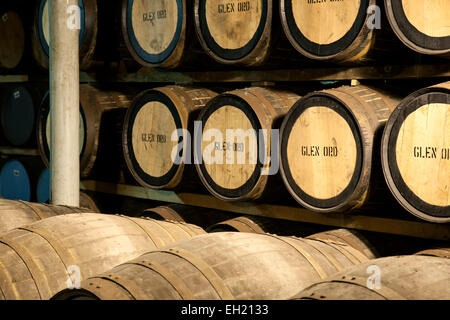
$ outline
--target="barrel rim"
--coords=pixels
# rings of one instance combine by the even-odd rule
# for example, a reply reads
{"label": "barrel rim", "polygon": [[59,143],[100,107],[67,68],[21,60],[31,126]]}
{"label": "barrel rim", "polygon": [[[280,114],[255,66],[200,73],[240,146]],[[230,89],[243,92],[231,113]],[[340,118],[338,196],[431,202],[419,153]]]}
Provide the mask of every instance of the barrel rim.
{"label": "barrel rim", "polygon": [[[385,6],[388,20],[397,37],[407,46],[411,49],[420,53],[435,55],[445,55],[450,53],[450,36],[440,37],[432,37],[420,32],[416,27],[409,22],[404,11],[401,1],[397,0],[398,1],[385,0]],[[447,46],[446,50],[441,48]]]}
{"label": "barrel rim", "polygon": [[162,65],[172,58],[172,56],[179,45],[179,42],[182,37],[183,30],[186,24],[186,20],[184,18],[185,8],[183,0],[176,0],[177,6],[177,14],[178,18],[176,30],[173,39],[169,45],[162,53],[156,54],[150,54],[143,49],[136,38],[132,25],[132,18],[131,16],[134,0],[124,0],[124,7],[126,6],[123,18],[123,27],[125,28],[124,33],[127,46],[130,52],[138,62],[144,65],[151,65],[149,66]]}
{"label": "barrel rim", "polygon": [[307,57],[312,59],[323,60],[332,59],[341,54],[346,50],[350,48],[352,44],[364,28],[367,15],[367,9],[369,6],[371,0],[361,0],[360,8],[354,23],[348,32],[340,39],[332,43],[325,45],[318,44],[311,41],[306,38],[295,23],[292,7],[292,0],[280,0],[280,9],[282,25],[286,35],[295,49]]}
{"label": "barrel rim", "polygon": [[[364,161],[365,154],[359,125],[353,114],[346,104],[337,97],[325,92],[313,92],[303,97],[297,101],[286,116],[281,127],[280,163],[281,175],[288,190],[297,202],[309,209],[318,212],[332,212],[348,206],[348,202],[352,199],[354,192],[357,191],[363,175],[362,169]],[[294,123],[304,111],[311,107],[317,106],[318,98],[322,101],[327,100],[332,104],[330,108],[344,118],[350,127],[356,143],[356,156],[355,169],[352,177],[348,185],[340,194],[328,199],[318,199],[310,196],[301,189],[294,180],[291,172],[286,154],[288,139],[292,130]]]}
{"label": "barrel rim", "polygon": [[195,22],[196,28],[201,44],[207,52],[215,58],[223,63],[234,63],[239,62],[252,54],[260,42],[263,38],[264,32],[271,18],[272,0],[262,0],[262,13],[260,22],[256,31],[251,40],[244,46],[238,49],[224,49],[215,41],[209,30],[206,19],[206,0],[195,0]]}
{"label": "barrel rim", "polygon": [[[208,173],[203,161],[203,153],[197,157],[201,159],[200,163],[196,163],[195,165],[200,178],[206,188],[217,198],[227,201],[237,201],[248,198],[247,197],[255,187],[261,178],[261,171],[264,165],[259,151],[258,154],[257,163],[253,172],[249,179],[240,187],[233,189],[225,189],[216,184]],[[194,143],[200,142],[200,147],[203,142],[203,136],[199,137],[198,134],[202,134],[208,118],[217,110],[227,105],[230,105],[239,109],[246,115],[254,130],[258,132],[260,131],[262,127],[259,118],[252,108],[249,103],[240,96],[236,95],[231,92],[221,94],[210,100],[200,114],[198,120],[201,121],[201,129],[194,138]],[[258,146],[262,145],[264,151],[264,142],[258,135],[257,138]],[[194,148],[197,150],[198,146]]]}
{"label": "barrel rim", "polygon": [[[417,197],[406,184],[403,179],[398,168],[396,158],[396,147],[398,134],[404,119],[413,112],[424,105],[431,103],[445,103],[450,104],[449,97],[449,91],[444,88],[435,87],[421,89],[411,94],[402,101],[392,114],[387,123],[383,133],[381,158],[384,176],[388,186],[394,196],[403,208],[419,218],[432,222],[450,222],[450,206],[442,207],[429,204]],[[447,216],[444,215],[447,210]]]}
{"label": "barrel rim", "polygon": [[[125,118],[122,140],[123,144],[124,155],[127,166],[132,174],[139,184],[154,189],[160,189],[166,187],[176,177],[179,170],[183,170],[183,164],[176,164],[174,163],[167,173],[160,177],[153,177],[143,171],[134,154],[132,139],[133,124],[139,111],[148,103],[153,101],[157,101],[165,105],[169,110],[173,117],[177,129],[183,129],[183,124],[178,110],[171,98],[157,88],[141,92],[133,101],[131,105],[128,109]],[[178,153],[184,152],[182,145],[178,144]],[[182,138],[185,139],[180,135],[178,141]]]}
{"label": "barrel rim", "polygon": [[[50,165],[50,153],[49,146],[50,144],[47,140],[46,129],[47,121],[50,110],[50,93],[51,92],[47,91],[42,99],[39,109],[37,119],[37,136],[39,152],[44,163],[48,168]],[[81,148],[80,156],[85,154],[87,147],[87,140],[90,135],[90,130],[87,121],[83,106],[81,104],[79,109],[85,130],[82,149]]]}

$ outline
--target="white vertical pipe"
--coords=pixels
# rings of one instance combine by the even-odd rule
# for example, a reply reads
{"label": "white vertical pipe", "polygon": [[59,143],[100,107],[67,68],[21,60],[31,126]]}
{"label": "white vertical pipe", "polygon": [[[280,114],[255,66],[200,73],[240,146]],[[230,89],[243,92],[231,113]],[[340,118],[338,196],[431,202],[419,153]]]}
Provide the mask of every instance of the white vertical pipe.
{"label": "white vertical pipe", "polygon": [[50,85],[51,141],[50,163],[51,169],[51,202],[58,205],[79,206],[80,175],[79,160],[79,17],[78,0],[48,0],[49,4],[50,46]]}

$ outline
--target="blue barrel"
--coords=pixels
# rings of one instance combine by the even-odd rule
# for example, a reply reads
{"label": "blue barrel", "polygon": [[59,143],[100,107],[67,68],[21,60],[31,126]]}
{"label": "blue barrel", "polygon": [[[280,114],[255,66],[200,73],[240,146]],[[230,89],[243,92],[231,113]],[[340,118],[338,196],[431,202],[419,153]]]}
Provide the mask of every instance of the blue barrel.
{"label": "blue barrel", "polygon": [[29,144],[36,144],[35,137],[35,104],[34,95],[26,86],[19,85],[2,90],[2,98],[0,104],[0,116],[2,133],[6,143],[15,146],[23,146]]}
{"label": "blue barrel", "polygon": [[36,192],[37,201],[41,203],[48,203],[50,199],[50,170],[46,167],[41,173],[38,179],[37,185]]}
{"label": "blue barrel", "polygon": [[31,185],[29,176],[27,171],[21,162],[17,160],[10,160],[3,163],[0,170],[0,196],[6,199],[15,200],[31,201]]}

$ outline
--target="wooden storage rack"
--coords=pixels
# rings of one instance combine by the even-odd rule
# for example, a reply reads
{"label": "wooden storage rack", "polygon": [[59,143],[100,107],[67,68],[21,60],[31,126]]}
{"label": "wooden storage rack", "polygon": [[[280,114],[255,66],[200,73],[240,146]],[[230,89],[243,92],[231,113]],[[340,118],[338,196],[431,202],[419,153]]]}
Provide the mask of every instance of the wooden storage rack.
{"label": "wooden storage rack", "polygon": [[[189,193],[178,193],[171,191],[153,190],[137,186],[107,183],[99,181],[87,180],[81,182],[81,189],[92,191],[170,203],[175,203],[207,208],[227,211],[235,213],[269,217],[301,222],[378,232],[437,240],[450,240],[450,225],[429,223],[410,216],[405,212],[405,219],[393,218],[386,218],[355,214],[322,214],[309,211],[298,206],[294,207],[280,205],[252,203],[226,203],[209,195]],[[136,73],[120,74],[103,78],[100,74],[80,72],[80,81],[84,83],[132,82],[137,83],[173,83],[177,84],[200,83],[243,83],[286,82],[356,80],[425,79],[432,78],[442,82],[450,79],[450,63],[433,64],[406,66],[387,65],[383,66],[337,67],[328,67],[297,70],[292,69],[282,70],[247,70],[204,72],[181,72],[154,70],[143,68]],[[0,77],[0,83],[48,81],[48,77],[41,75],[7,75]],[[0,155],[38,155],[39,151],[4,147],[0,147]]]}

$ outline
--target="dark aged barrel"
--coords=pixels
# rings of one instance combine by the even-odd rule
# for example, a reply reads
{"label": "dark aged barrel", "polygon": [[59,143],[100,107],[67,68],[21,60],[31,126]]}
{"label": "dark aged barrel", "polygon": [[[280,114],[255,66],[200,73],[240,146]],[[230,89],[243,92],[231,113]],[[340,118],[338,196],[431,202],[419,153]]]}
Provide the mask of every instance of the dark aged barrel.
{"label": "dark aged barrel", "polygon": [[286,35],[295,49],[308,58],[319,60],[328,60],[339,63],[347,63],[362,62],[375,56],[374,51],[378,54],[394,49],[402,43],[396,43],[388,24],[384,19],[384,15],[380,7],[376,7],[377,0],[343,0],[339,1],[287,0],[280,0],[281,20]]}
{"label": "dark aged barrel", "polygon": [[64,214],[85,212],[85,209],[63,206],[56,206],[37,203],[32,203],[23,201],[19,201],[0,199],[0,235],[13,229],[27,225],[37,221],[58,215]]}
{"label": "dark aged barrel", "polygon": [[258,233],[264,233],[275,234],[281,236],[291,236],[304,237],[315,233],[321,230],[321,227],[315,226],[309,224],[301,223],[279,219],[268,218],[264,217],[246,215],[222,221],[213,225],[206,229],[209,232],[235,232]]}
{"label": "dark aged barrel", "polygon": [[66,288],[71,279],[76,280],[77,274],[72,273],[78,269],[81,279],[86,279],[109,269],[119,264],[135,258],[149,250],[154,249],[204,233],[203,229],[191,225],[109,215],[86,213],[57,216],[39,221],[28,226],[19,228],[2,235],[0,239],[0,255],[2,259],[0,266],[0,292],[4,294],[4,299],[11,300],[48,299],[58,292]]}
{"label": "dark aged barrel", "polygon": [[158,1],[150,0],[137,1],[131,0],[123,0],[122,17],[122,28],[126,44],[132,56],[142,65],[149,67],[175,68],[181,65],[187,53],[192,30],[192,0],[162,0]]}
{"label": "dark aged barrel", "polygon": [[[98,15],[97,0],[79,0],[80,16],[80,34],[79,38],[80,42],[80,49],[79,53],[80,59],[80,69],[89,69],[94,54],[98,29],[97,20],[98,22]],[[33,54],[35,59],[39,66],[47,70],[49,66],[49,44],[50,40],[49,29],[49,9],[48,0],[38,0],[35,16],[35,20],[33,24],[32,44]],[[70,14],[75,15],[75,11],[71,11]]]}
{"label": "dark aged barrel", "polygon": [[281,237],[264,234],[225,232],[198,236],[188,241],[183,241],[162,250],[150,252],[111,270],[82,282],[80,290],[65,290],[56,295],[55,299],[75,299],[79,298],[128,300],[132,299],[161,300],[230,300],[234,299],[249,300],[286,299],[295,294],[298,287],[305,287],[334,274],[345,268],[369,260],[361,253],[348,246],[292,237]]}
{"label": "dark aged barrel", "polygon": [[135,180],[143,186],[155,189],[165,188],[170,189],[177,187],[181,182],[186,165],[184,161],[176,161],[175,155],[181,155],[180,160],[184,158],[190,161],[191,157],[186,150],[193,150],[189,145],[188,130],[192,129],[194,121],[199,112],[216,93],[210,90],[176,86],[168,86],[154,89],[143,92],[135,98],[126,115],[123,133],[123,146],[126,163]]}
{"label": "dark aged barrel", "polygon": [[144,210],[141,216],[149,217],[153,219],[161,220],[184,222],[200,226],[205,229],[216,223],[232,217],[232,214],[220,211],[210,209],[178,204],[171,204],[166,206],[161,206],[154,208]]}
{"label": "dark aged barrel", "polygon": [[389,187],[395,197],[404,208],[417,217],[433,222],[450,222],[450,85],[450,81],[442,84],[416,91],[404,99],[392,114],[385,128],[382,141],[382,161],[384,174]]}
{"label": "dark aged barrel", "polygon": [[[126,111],[131,102],[131,93],[118,91],[105,91],[83,83],[80,87],[80,167],[81,177],[85,178],[95,176],[113,180],[120,170],[122,158],[121,152],[121,132]],[[40,107],[37,126],[38,146],[43,160],[47,167],[49,166],[49,148],[50,132],[49,109],[49,98],[47,94],[43,100]]]}
{"label": "dark aged barrel", "polygon": [[0,89],[0,118],[2,134],[6,144],[14,146],[35,146],[36,142],[35,130],[36,116],[40,100],[42,96],[39,90],[29,85],[16,84],[18,85],[9,85]]}
{"label": "dark aged barrel", "polygon": [[[194,146],[197,153],[196,168],[203,183],[214,196],[227,201],[235,201],[257,199],[262,196],[267,184],[269,174],[276,173],[277,153],[273,151],[271,135],[279,120],[288,112],[290,108],[300,97],[295,94],[284,91],[258,87],[244,89],[227,92],[218,96],[210,101],[200,115],[199,119],[202,123],[202,135],[194,137]],[[271,172],[272,168],[276,172]]]}
{"label": "dark aged barrel", "polygon": [[321,282],[314,284],[298,293],[293,299],[340,300],[450,300],[450,260],[444,258],[420,256],[396,256],[377,259],[359,265],[353,266]]}
{"label": "dark aged barrel", "polygon": [[381,130],[395,106],[397,100],[364,86],[354,86],[314,92],[299,100],[284,119],[281,131],[280,159],[282,176],[289,191],[299,203],[309,209],[319,212],[340,212],[358,208],[365,204],[370,198],[370,190],[377,175],[373,173],[377,163],[379,152],[377,147]]}
{"label": "dark aged barrel", "polygon": [[36,186],[41,167],[43,167],[42,162],[39,158],[37,161],[21,159],[17,158],[18,159],[12,159],[0,160],[0,196],[6,199],[13,200],[34,201],[36,200],[35,193]]}
{"label": "dark aged barrel", "polygon": [[89,212],[94,213],[100,213],[100,209],[99,209],[94,197],[84,192],[80,192],[80,207],[89,210]]}
{"label": "dark aged barrel", "polygon": [[9,10],[1,7],[5,5],[2,3],[0,6],[0,44],[1,42],[0,51],[0,72],[5,70],[10,71],[18,67],[21,62],[24,55],[25,47],[25,33],[22,19],[18,13],[13,10]]}
{"label": "dark aged barrel", "polygon": [[221,63],[228,64],[238,64],[250,66],[258,65],[264,62],[268,57],[271,40],[272,12],[272,8],[273,4],[272,0],[232,0],[228,1],[216,0],[195,0],[195,8],[194,12],[196,29],[200,42],[205,50],[212,58]]}
{"label": "dark aged barrel", "polygon": [[437,0],[433,1],[421,0],[384,0],[388,18],[392,28],[400,40],[411,49],[423,54],[450,56],[450,29],[447,22],[450,21],[450,3],[446,0]]}

